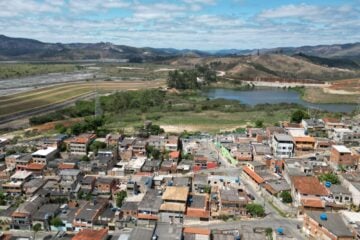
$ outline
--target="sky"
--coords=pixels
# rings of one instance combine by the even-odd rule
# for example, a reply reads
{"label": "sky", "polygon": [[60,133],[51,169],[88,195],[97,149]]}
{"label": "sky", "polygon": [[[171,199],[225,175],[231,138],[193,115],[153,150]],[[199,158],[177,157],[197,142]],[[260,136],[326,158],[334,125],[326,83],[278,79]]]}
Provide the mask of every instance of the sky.
{"label": "sky", "polygon": [[146,47],[209,50],[230,49],[248,49],[327,44],[360,42],[360,0],[305,0],[301,1],[293,0],[172,0],[164,1],[142,0],[0,0],[0,33],[8,36],[30,38],[46,42],[60,42],[64,43],[83,42],[91,43],[96,42],[108,42],[139,47]]}

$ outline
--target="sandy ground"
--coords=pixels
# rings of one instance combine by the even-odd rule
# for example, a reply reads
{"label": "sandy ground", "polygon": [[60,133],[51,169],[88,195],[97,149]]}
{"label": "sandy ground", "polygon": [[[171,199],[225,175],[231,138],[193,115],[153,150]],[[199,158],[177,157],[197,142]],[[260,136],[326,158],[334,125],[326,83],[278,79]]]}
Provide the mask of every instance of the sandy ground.
{"label": "sandy ground", "polygon": [[134,67],[116,67],[119,69],[134,70],[144,70],[144,68]]}
{"label": "sandy ground", "polygon": [[323,84],[319,84],[301,83],[292,83],[274,82],[256,81],[243,81],[243,82],[257,86],[268,87],[322,87],[329,86],[329,84],[327,83]]}
{"label": "sandy ground", "polygon": [[225,76],[226,72],[225,74],[225,71],[217,71],[216,76],[220,77]]}
{"label": "sandy ground", "polygon": [[359,95],[360,93],[360,91],[350,91],[352,92],[344,90],[339,90],[328,88],[323,88],[324,92],[327,93],[332,94],[347,95]]}
{"label": "sandy ground", "polygon": [[174,68],[162,68],[154,70],[154,72],[158,72],[169,71],[173,71],[177,69]]}

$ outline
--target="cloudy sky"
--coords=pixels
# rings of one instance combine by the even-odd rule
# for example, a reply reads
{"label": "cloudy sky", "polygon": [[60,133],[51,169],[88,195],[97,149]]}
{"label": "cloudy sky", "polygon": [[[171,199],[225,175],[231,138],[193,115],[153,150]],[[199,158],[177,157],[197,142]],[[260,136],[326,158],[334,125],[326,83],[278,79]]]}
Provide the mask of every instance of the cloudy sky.
{"label": "cloudy sky", "polygon": [[301,1],[291,0],[180,0],[164,1],[142,0],[0,0],[0,34],[16,37],[32,38],[48,42],[109,42],[137,46],[184,48],[208,50],[233,48],[242,49],[327,44],[356,42],[360,41],[360,0],[305,0]]}

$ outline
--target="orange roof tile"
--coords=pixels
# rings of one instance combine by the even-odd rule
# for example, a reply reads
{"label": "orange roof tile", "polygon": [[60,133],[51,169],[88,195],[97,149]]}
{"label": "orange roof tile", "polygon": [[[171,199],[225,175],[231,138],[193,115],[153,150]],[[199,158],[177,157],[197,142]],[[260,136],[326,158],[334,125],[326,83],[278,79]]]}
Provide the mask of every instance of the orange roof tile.
{"label": "orange roof tile", "polygon": [[136,216],[140,219],[157,220],[158,220],[158,216],[146,214],[139,214]]}
{"label": "orange roof tile", "polygon": [[301,137],[294,137],[295,142],[310,142],[315,143],[315,141],[316,141],[314,137],[308,136],[303,136]]}
{"label": "orange roof tile", "polygon": [[295,176],[293,177],[292,178],[292,183],[297,191],[302,194],[315,195],[325,196],[329,195],[329,193],[327,189],[321,184],[317,177],[313,176]]}
{"label": "orange roof tile", "polygon": [[178,151],[172,151],[174,152],[170,152],[169,155],[170,158],[173,159],[179,158],[180,154],[180,152]]}
{"label": "orange roof tile", "polygon": [[201,228],[189,227],[185,227],[183,231],[185,233],[197,234],[202,235],[210,235],[211,231],[210,229]]}
{"label": "orange roof tile", "polygon": [[21,212],[13,212],[11,216],[14,217],[25,217],[29,216],[29,214]]}
{"label": "orange roof tile", "polygon": [[210,214],[210,212],[202,209],[196,209],[188,207],[186,212],[186,216],[190,217],[205,218],[209,218]]}
{"label": "orange roof tile", "polygon": [[301,202],[304,207],[319,208],[323,208],[325,207],[325,203],[320,199],[301,199]]}
{"label": "orange roof tile", "polygon": [[257,172],[252,171],[249,167],[245,166],[244,168],[243,166],[243,169],[245,172],[246,173],[255,181],[259,184],[263,183],[264,181],[264,179],[257,174],[255,173]]}
{"label": "orange roof tile", "polygon": [[75,164],[71,163],[61,163],[58,165],[58,169],[64,170],[65,169],[73,169],[75,168]]}
{"label": "orange roof tile", "polygon": [[106,229],[95,230],[89,229],[83,229],[75,235],[72,239],[73,240],[105,240],[108,235],[108,230]]}

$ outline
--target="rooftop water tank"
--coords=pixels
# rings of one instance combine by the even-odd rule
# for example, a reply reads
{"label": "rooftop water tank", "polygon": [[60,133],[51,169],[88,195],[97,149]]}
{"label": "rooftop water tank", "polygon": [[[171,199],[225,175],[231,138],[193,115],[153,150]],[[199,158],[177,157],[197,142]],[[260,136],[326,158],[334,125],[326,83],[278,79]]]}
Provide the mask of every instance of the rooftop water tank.
{"label": "rooftop water tank", "polygon": [[277,232],[279,235],[283,235],[284,232],[283,228],[277,228]]}
{"label": "rooftop water tank", "polygon": [[329,188],[331,187],[332,183],[328,181],[326,181],[325,184],[326,187]]}
{"label": "rooftop water tank", "polygon": [[326,221],[328,218],[326,213],[322,213],[321,215],[320,213],[320,219],[324,221]]}

